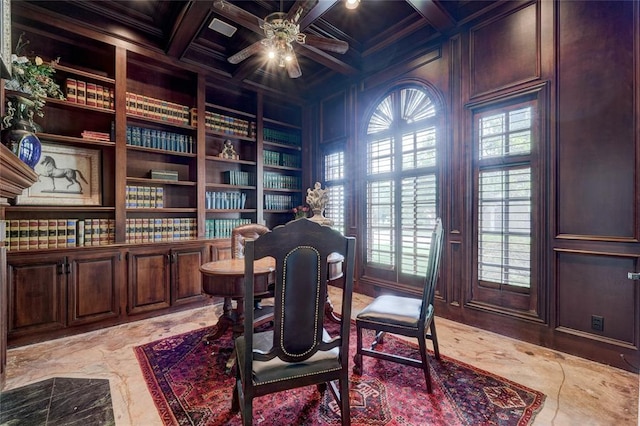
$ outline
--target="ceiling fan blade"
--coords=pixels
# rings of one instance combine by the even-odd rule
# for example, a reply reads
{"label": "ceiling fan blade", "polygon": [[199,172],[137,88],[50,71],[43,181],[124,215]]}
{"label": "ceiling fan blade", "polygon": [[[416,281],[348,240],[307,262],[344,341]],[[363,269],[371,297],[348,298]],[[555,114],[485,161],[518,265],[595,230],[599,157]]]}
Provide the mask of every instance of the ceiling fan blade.
{"label": "ceiling fan blade", "polygon": [[265,34],[262,28],[264,23],[263,19],[256,17],[256,16],[225,0],[214,0],[213,6],[220,15],[234,22],[261,35]]}
{"label": "ceiling fan blade", "polygon": [[290,61],[286,62],[286,67],[288,74],[290,78],[296,78],[301,77],[302,73],[296,56],[295,53]]}
{"label": "ceiling fan blade", "polygon": [[312,35],[313,34],[305,34],[305,44],[327,51],[343,54],[346,53],[349,48],[349,46],[347,42],[340,40],[332,39],[324,37]]}
{"label": "ceiling fan blade", "polygon": [[293,24],[297,24],[303,16],[307,14],[316,0],[297,0],[293,6],[292,6],[287,14],[286,19],[293,23]]}
{"label": "ceiling fan blade", "polygon": [[263,47],[262,41],[258,41],[245,48],[233,55],[228,58],[227,61],[233,64],[237,64],[241,62],[251,56],[259,52]]}

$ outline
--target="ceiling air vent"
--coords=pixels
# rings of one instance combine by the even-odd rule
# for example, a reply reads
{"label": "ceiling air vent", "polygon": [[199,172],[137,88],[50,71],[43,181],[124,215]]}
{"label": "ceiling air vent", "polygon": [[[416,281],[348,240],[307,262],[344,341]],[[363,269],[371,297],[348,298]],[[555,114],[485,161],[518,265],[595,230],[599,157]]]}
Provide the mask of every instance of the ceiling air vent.
{"label": "ceiling air vent", "polygon": [[213,30],[218,32],[228,37],[230,37],[236,32],[237,28],[218,19],[214,18],[211,22],[208,27]]}

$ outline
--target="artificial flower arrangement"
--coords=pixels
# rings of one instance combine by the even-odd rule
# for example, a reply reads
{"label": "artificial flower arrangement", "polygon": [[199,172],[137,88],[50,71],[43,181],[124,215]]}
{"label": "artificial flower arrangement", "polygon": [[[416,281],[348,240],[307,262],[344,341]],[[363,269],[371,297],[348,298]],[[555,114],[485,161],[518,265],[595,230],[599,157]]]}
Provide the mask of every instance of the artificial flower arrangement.
{"label": "artificial flower arrangement", "polygon": [[43,108],[47,97],[59,99],[65,99],[64,95],[60,87],[52,77],[55,72],[55,66],[61,58],[57,58],[48,63],[44,62],[40,56],[34,55],[30,57],[24,52],[30,42],[23,39],[24,33],[20,35],[17,43],[15,53],[11,55],[12,74],[12,78],[5,82],[5,89],[22,92],[28,94],[35,104],[34,109],[34,113],[40,117],[44,117]]}
{"label": "artificial flower arrangement", "polygon": [[293,208],[293,211],[295,219],[303,218],[304,217],[308,217],[308,213],[310,209],[308,205],[304,204]]}

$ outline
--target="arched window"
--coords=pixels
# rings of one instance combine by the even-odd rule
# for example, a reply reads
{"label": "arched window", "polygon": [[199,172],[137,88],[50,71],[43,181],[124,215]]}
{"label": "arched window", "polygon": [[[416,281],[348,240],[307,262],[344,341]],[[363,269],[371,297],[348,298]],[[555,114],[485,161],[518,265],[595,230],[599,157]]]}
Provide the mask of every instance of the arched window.
{"label": "arched window", "polygon": [[396,88],[387,94],[374,109],[367,122],[365,142],[366,146],[365,207],[366,263],[367,275],[395,281],[405,278],[412,283],[411,276],[421,277],[425,275],[431,235],[438,212],[438,180],[439,147],[441,113],[433,97],[425,86],[413,85]]}

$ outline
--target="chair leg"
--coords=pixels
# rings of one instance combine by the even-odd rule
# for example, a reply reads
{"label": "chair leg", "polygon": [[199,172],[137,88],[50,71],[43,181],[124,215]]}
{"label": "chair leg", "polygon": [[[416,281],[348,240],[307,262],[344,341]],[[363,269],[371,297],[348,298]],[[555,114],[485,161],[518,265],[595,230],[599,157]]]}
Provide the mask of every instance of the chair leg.
{"label": "chair leg", "polygon": [[435,357],[438,360],[440,360],[439,346],[438,343],[436,330],[435,321],[433,318],[430,325],[431,336],[430,339],[431,339],[433,344]]}
{"label": "chair leg", "polygon": [[357,342],[356,353],[353,358],[354,364],[353,373],[357,375],[362,375],[362,363],[363,359],[361,351],[362,345],[362,328],[357,325]]}
{"label": "chair leg", "polygon": [[419,344],[420,353],[422,361],[422,365],[425,377],[427,389],[428,393],[432,393],[432,385],[431,380],[430,369],[428,359],[429,357],[427,351],[426,343],[426,339],[423,335],[421,338],[418,338]]}
{"label": "chair leg", "polygon": [[243,402],[242,413],[242,422],[243,426],[252,426],[252,399],[249,399],[245,398]]}
{"label": "chair leg", "polygon": [[349,386],[349,382],[348,375],[344,374],[340,381],[340,394],[341,418],[343,426],[350,426],[350,403]]}
{"label": "chair leg", "polygon": [[233,390],[232,399],[231,413],[236,413],[238,412],[240,408],[239,399],[239,384],[236,380],[235,385]]}

